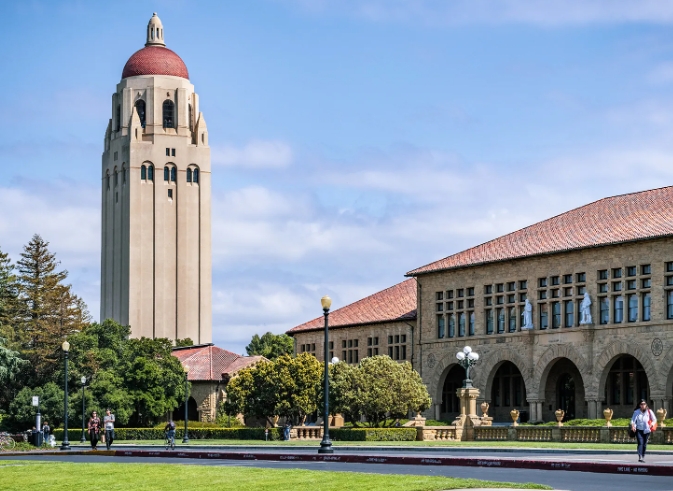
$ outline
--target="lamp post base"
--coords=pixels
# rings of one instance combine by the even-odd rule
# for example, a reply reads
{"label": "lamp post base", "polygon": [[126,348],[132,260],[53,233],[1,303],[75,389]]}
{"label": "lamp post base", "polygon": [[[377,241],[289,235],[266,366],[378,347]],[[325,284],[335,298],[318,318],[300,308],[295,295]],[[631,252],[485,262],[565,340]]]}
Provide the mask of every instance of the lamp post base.
{"label": "lamp post base", "polygon": [[64,441],[60,447],[60,450],[63,451],[67,451],[71,450],[71,449],[70,445],[68,441]]}
{"label": "lamp post base", "polygon": [[83,430],[82,435],[80,441],[80,443],[86,443],[86,440],[84,431]]}
{"label": "lamp post base", "polygon": [[324,439],[321,441],[320,448],[318,449],[318,453],[323,454],[331,454],[335,451],[333,449],[331,440],[327,439]]}
{"label": "lamp post base", "polygon": [[184,437],[182,441],[183,444],[185,444],[189,443],[189,439],[188,437]]}

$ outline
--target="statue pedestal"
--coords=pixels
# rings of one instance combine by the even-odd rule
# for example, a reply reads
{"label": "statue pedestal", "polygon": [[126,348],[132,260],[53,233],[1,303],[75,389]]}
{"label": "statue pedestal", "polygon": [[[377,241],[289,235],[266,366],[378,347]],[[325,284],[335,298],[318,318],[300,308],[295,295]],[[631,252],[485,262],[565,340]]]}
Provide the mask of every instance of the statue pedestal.
{"label": "statue pedestal", "polygon": [[474,440],[474,434],[473,427],[482,425],[482,420],[477,414],[476,405],[476,401],[480,393],[479,389],[472,387],[468,388],[459,388],[456,393],[460,400],[461,414],[451,423],[456,426],[456,435],[459,440]]}

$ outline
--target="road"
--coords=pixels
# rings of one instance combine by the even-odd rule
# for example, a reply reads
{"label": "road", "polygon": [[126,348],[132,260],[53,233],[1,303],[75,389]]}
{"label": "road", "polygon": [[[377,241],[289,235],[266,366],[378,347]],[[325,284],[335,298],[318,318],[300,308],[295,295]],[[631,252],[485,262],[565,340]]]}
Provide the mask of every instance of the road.
{"label": "road", "polygon": [[38,460],[72,462],[91,462],[158,463],[219,466],[239,466],[278,469],[294,468],[299,469],[361,472],[387,474],[431,475],[453,477],[476,478],[490,480],[516,482],[532,482],[550,485],[557,489],[573,491],[631,491],[638,489],[649,491],[673,491],[673,479],[669,477],[661,477],[638,475],[602,474],[579,472],[497,468],[487,468],[370,464],[358,464],[327,462],[290,462],[205,460],[170,458],[112,457],[91,454],[82,456],[62,454],[50,456],[0,457],[0,461],[5,459],[18,460]]}

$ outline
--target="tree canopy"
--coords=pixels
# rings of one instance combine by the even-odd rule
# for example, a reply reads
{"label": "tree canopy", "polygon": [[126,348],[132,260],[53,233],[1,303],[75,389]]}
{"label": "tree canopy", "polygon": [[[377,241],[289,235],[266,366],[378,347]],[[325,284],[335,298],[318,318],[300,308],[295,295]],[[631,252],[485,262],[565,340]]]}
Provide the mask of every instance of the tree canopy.
{"label": "tree canopy", "polygon": [[292,354],[294,350],[294,343],[293,338],[285,334],[276,335],[268,331],[260,337],[258,334],[253,335],[252,340],[246,348],[246,351],[249,356],[260,355],[270,360],[273,360],[283,355]]}

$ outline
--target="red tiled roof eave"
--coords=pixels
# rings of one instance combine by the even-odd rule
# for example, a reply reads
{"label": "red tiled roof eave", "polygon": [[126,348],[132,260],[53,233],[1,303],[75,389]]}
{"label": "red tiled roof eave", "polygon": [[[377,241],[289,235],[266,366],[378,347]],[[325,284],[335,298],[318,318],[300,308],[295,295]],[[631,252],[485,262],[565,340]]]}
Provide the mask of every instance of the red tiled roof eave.
{"label": "red tiled roof eave", "polygon": [[673,186],[605,198],[548,219],[413,270],[405,274],[412,277],[444,271],[533,257],[646,240],[652,240],[673,236]]}

